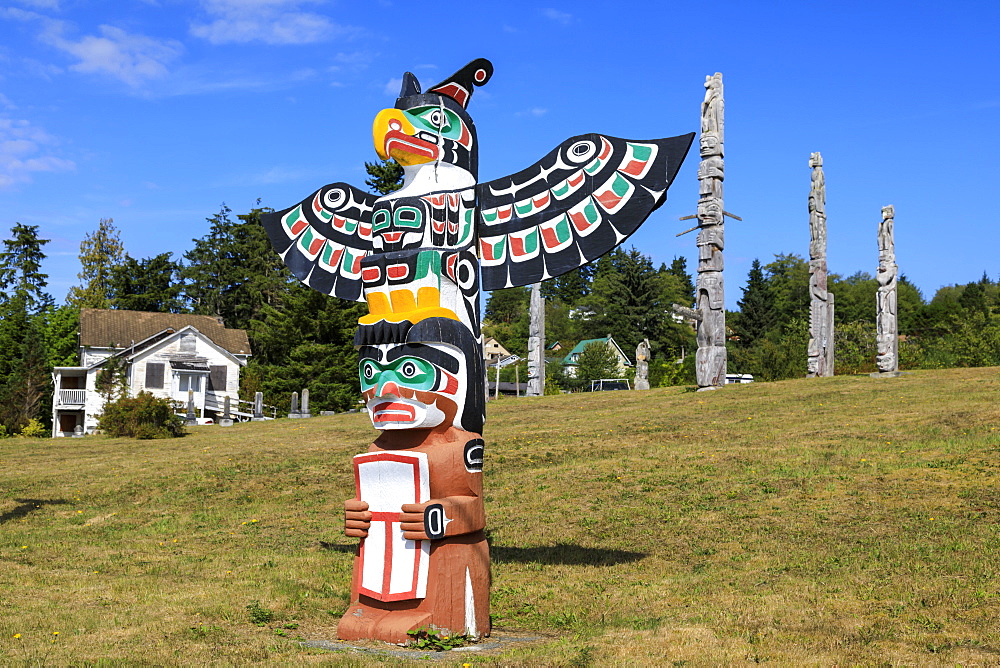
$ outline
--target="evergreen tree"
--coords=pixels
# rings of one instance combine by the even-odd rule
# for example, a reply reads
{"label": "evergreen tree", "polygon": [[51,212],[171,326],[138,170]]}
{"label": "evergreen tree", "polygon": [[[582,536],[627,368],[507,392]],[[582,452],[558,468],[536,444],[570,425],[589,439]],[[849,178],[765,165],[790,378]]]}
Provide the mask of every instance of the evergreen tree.
{"label": "evergreen tree", "polygon": [[590,296],[582,302],[593,314],[581,326],[586,337],[595,338],[606,336],[610,333],[625,350],[632,350],[644,338],[659,342],[665,333],[667,305],[663,303],[662,281],[650,258],[633,247],[628,252],[618,248],[600,259]]}
{"label": "evergreen tree", "polygon": [[81,243],[79,256],[81,271],[78,275],[82,285],[71,288],[67,297],[67,303],[78,308],[109,308],[114,297],[111,285],[112,270],[123,260],[123,248],[118,230],[115,226],[112,218],[100,220],[98,229],[87,235]]}
{"label": "evergreen tree", "polygon": [[46,396],[50,394],[49,372],[44,344],[43,312],[52,306],[52,299],[45,291],[48,276],[39,269],[45,256],[41,248],[49,241],[38,238],[38,226],[28,226],[17,223],[11,230],[12,238],[4,241],[5,250],[0,256],[0,347],[3,353],[0,357],[0,422],[10,434],[19,430],[32,418],[38,417]]}
{"label": "evergreen tree", "polygon": [[686,258],[682,256],[675,256],[669,268],[665,268],[661,267],[661,273],[667,273],[675,277],[679,280],[683,291],[682,293],[683,301],[677,302],[682,305],[691,307],[694,303],[695,287],[691,274],[687,271]]}
{"label": "evergreen tree", "polygon": [[403,183],[404,171],[401,165],[392,158],[375,163],[364,162],[366,171],[371,177],[365,181],[371,192],[382,195],[386,195],[402,188]]}
{"label": "evergreen tree", "polygon": [[578,268],[552,279],[542,282],[541,287],[542,296],[548,300],[557,300],[569,306],[574,306],[583,298],[589,294],[596,267],[593,263],[587,263]]}
{"label": "evergreen tree", "polygon": [[986,294],[982,284],[978,282],[972,282],[967,284],[958,299],[958,304],[968,313],[981,313],[988,318],[990,311],[987,301]]}
{"label": "evergreen tree", "polygon": [[261,209],[253,209],[247,214],[238,215],[235,222],[230,217],[231,210],[224,203],[219,213],[207,220],[211,224],[208,235],[194,241],[195,247],[184,254],[186,263],[180,272],[185,281],[184,295],[194,313],[220,316],[229,328],[247,328],[253,318],[258,318],[264,305],[274,305],[285,294],[292,279],[280,258],[273,250],[260,220]]}
{"label": "evergreen tree", "polygon": [[483,330],[484,335],[494,337],[512,353],[523,355],[527,354],[527,343],[530,315],[530,287],[516,287],[496,290],[490,293],[486,303]]}
{"label": "evergreen tree", "polygon": [[774,308],[767,290],[767,286],[759,260],[755,258],[752,263],[748,276],[747,285],[743,289],[742,299],[737,302],[740,310],[737,320],[738,326],[739,341],[742,346],[750,346],[765,335],[772,327],[774,323]]}
{"label": "evergreen tree", "polygon": [[314,410],[344,410],[355,407],[360,394],[356,353],[353,346],[353,339],[358,320],[365,312],[365,305],[333,298],[295,282],[275,305],[263,305],[259,318],[251,321],[249,330],[255,354],[242,377],[242,394],[249,396],[256,391],[263,391],[266,403],[284,406],[292,392],[308,388]]}
{"label": "evergreen tree", "polygon": [[178,313],[185,311],[181,295],[184,287],[180,280],[181,265],[171,259],[172,254],[168,252],[156,256],[137,260],[126,253],[123,262],[112,270],[111,283],[113,298],[111,306],[116,309],[155,312]]}

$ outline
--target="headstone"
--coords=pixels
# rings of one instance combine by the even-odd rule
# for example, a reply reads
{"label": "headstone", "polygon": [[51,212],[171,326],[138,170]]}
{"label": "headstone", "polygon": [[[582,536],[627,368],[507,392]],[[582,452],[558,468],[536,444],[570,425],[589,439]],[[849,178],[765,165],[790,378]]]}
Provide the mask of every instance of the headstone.
{"label": "headstone", "polygon": [[648,376],[648,364],[650,356],[650,345],[648,339],[644,339],[637,347],[636,351],[635,384],[634,390],[649,390],[650,386]]}
{"label": "headstone", "polygon": [[224,407],[223,414],[218,423],[221,426],[233,426],[233,421],[231,413],[231,398],[227,395],[224,399]]}
{"label": "headstone", "polygon": [[85,436],[85,431],[83,425],[78,424],[74,429],[72,436],[76,438],[81,438]]}
{"label": "headstone", "polygon": [[542,396],[544,392],[545,370],[545,318],[545,301],[541,294],[540,283],[534,283],[531,288],[530,305],[530,319],[528,345],[528,374],[526,396]]}
{"label": "headstone", "polygon": [[701,109],[700,165],[699,170],[698,234],[697,243],[699,254],[696,291],[697,309],[702,317],[697,326],[696,380],[700,390],[719,388],[725,384],[727,365],[723,267],[724,229],[723,189],[724,173],[724,102],[722,73],[706,77],[706,93]]}
{"label": "headstone", "polygon": [[302,418],[311,418],[310,408],[309,403],[309,391],[307,388],[302,390],[301,397],[301,405],[300,414]]}
{"label": "headstone", "polygon": [[834,339],[832,326],[833,320],[833,301],[828,289],[828,278],[826,252],[827,248],[827,230],[825,204],[825,180],[822,157],[818,151],[810,155],[809,165],[812,169],[810,193],[808,203],[810,231],[810,260],[809,264],[810,276],[810,335],[807,351],[807,377],[833,376],[832,364]]}
{"label": "headstone", "polygon": [[485,371],[480,318],[481,292],[530,285],[571,271],[611,250],[631,234],[662,203],[695,135],[663,139],[630,140],[594,133],[567,139],[529,168],[489,182],[478,183],[478,137],[467,107],[475,90],[489,81],[494,68],[487,59],[477,59],[440,83],[424,88],[412,73],[405,73],[395,106],[377,113],[373,126],[376,151],[382,159],[392,158],[404,167],[404,188],[381,198],[342,182],[327,185],[286,209],[260,216],[272,244],[296,277],[325,294],[351,301],[366,300],[369,313],[360,318],[355,338],[362,395],[374,428],[384,432],[365,453],[354,457],[355,496],[344,503],[347,535],[363,541],[354,563],[350,604],[339,624],[337,634],[343,640],[372,639],[405,643],[408,631],[422,625],[477,636],[490,633],[489,596],[490,567],[483,494]]}
{"label": "headstone", "polygon": [[263,406],[263,396],[262,392],[256,392],[254,399],[253,416],[250,420],[254,421],[264,421]]}
{"label": "headstone", "polygon": [[295,419],[303,417],[299,409],[299,399],[298,392],[292,392],[291,399],[291,408],[287,418],[293,418]]}
{"label": "headstone", "polygon": [[878,230],[879,266],[876,275],[878,285],[877,294],[877,323],[876,342],[877,346],[876,365],[881,376],[899,376],[898,366],[897,276],[898,272],[894,248],[894,207],[889,205],[882,208],[882,220]]}
{"label": "headstone", "polygon": [[188,426],[193,426],[197,425],[197,416],[195,412],[194,401],[194,394],[193,390],[189,390],[188,393],[187,412],[185,418],[185,424]]}

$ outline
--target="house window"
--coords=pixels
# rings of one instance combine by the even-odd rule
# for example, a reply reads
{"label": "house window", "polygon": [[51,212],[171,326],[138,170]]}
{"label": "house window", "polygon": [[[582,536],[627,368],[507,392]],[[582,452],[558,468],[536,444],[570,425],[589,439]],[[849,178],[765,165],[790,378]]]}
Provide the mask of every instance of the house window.
{"label": "house window", "polygon": [[186,392],[190,391],[199,392],[201,391],[201,379],[199,375],[184,373],[186,374],[180,374],[179,381],[179,390],[182,392]]}
{"label": "house window", "polygon": [[162,389],[164,378],[164,363],[153,363],[151,362],[146,364],[145,379],[144,385],[146,389]]}
{"label": "house window", "polygon": [[208,379],[208,390],[218,392],[223,392],[226,390],[227,378],[227,368],[224,364],[219,366],[210,366],[210,373]]}

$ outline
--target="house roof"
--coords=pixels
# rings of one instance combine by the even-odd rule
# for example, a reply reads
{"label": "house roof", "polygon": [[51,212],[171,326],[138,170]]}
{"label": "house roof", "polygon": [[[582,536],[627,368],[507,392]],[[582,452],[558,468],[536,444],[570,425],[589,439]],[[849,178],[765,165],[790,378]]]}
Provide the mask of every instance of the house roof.
{"label": "house roof", "polygon": [[228,329],[214,316],[84,308],[80,314],[80,346],[107,347],[111,344],[123,347],[138,343],[167,330],[177,331],[191,325],[219,346],[232,354],[249,355],[251,351],[246,331],[239,329]]}
{"label": "house roof", "polygon": [[606,343],[611,342],[618,351],[623,359],[626,366],[632,366],[632,362],[611,336],[607,337],[583,340],[578,343],[563,359],[562,365],[579,365],[573,358],[573,354],[581,354],[588,345],[595,343]]}

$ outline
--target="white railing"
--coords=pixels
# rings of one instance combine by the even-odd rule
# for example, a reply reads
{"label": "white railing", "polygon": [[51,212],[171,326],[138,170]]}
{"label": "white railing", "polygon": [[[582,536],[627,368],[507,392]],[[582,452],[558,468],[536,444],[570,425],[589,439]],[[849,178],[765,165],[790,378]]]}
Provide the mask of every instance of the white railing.
{"label": "white railing", "polygon": [[86,389],[61,389],[58,393],[58,397],[59,405],[84,405],[86,397]]}

